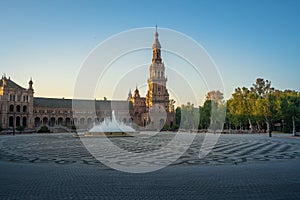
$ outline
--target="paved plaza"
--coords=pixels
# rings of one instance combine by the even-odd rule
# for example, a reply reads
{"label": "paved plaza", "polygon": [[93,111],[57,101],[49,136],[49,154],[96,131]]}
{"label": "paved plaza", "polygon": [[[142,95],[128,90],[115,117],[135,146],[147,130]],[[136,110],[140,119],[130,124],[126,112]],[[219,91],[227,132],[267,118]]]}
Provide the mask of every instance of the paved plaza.
{"label": "paved plaza", "polygon": [[[293,137],[289,134],[275,134],[271,139],[266,134],[222,135],[210,153],[203,158],[199,158],[199,150],[204,139],[204,134],[197,134],[187,151],[176,161],[166,168],[154,172],[137,174],[120,172],[110,168],[95,159],[85,147],[79,137],[75,137],[75,133],[63,133],[59,134],[0,135],[0,199],[243,199],[300,199],[300,138]],[[142,137],[118,137],[110,139],[113,143],[126,151],[138,153],[157,150],[172,140],[174,133],[161,133],[146,139]],[[124,153],[123,160],[128,159]],[[161,154],[161,158],[168,156]]]}

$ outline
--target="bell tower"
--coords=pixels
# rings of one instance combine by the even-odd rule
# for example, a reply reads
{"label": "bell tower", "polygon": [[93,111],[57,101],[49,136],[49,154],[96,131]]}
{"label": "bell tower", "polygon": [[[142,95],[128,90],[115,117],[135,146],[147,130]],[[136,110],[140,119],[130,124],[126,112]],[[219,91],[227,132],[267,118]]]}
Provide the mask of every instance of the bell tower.
{"label": "bell tower", "polygon": [[169,112],[169,94],[167,89],[166,86],[167,79],[165,75],[165,67],[161,57],[161,46],[158,37],[157,27],[156,25],[155,38],[152,47],[153,56],[152,57],[152,62],[149,69],[150,75],[149,79],[148,80],[148,90],[146,98],[146,105],[148,109],[156,104],[157,104],[162,108],[164,108],[166,112]]}

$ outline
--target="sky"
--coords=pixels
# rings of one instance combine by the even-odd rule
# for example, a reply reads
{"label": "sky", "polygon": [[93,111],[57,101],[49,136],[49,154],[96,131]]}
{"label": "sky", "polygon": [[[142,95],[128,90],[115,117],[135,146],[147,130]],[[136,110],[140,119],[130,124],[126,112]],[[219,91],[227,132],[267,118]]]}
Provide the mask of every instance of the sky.
{"label": "sky", "polygon": [[[72,98],[76,79],[84,61],[93,49],[108,38],[121,32],[137,28],[158,26],[180,32],[193,39],[204,48],[216,64],[225,87],[225,96],[228,100],[236,87],[250,87],[258,77],[270,80],[275,88],[283,90],[290,89],[299,91],[300,83],[299,73],[300,69],[300,1],[258,0],[234,0],[160,1],[131,1],[127,0],[95,1],[72,0],[32,1],[0,0],[0,72],[26,88],[31,77],[34,83],[35,96],[43,97]],[[111,94],[100,90],[97,98],[114,98]],[[205,98],[204,92],[193,104],[201,104]],[[136,85],[130,82],[127,88],[134,89]],[[149,72],[149,66],[145,66],[145,74]],[[149,38],[150,48],[154,38]],[[162,54],[164,62],[169,63]],[[124,100],[128,91],[124,91]],[[149,55],[149,65],[151,61],[151,55]],[[183,91],[179,95],[186,96]],[[146,95],[143,90],[142,96]],[[141,85],[144,83],[135,83]]]}

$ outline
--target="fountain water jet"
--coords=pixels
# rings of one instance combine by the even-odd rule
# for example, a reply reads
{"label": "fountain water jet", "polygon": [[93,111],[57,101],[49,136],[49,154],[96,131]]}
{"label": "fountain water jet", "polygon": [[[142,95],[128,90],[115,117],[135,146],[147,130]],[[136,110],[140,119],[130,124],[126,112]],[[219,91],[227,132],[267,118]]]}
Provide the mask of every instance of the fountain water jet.
{"label": "fountain water jet", "polygon": [[94,125],[89,131],[84,134],[86,136],[104,135],[109,136],[131,136],[131,134],[136,133],[138,132],[131,127],[127,125],[122,122],[117,121],[115,115],[114,111],[112,111],[112,118],[105,118],[103,122],[102,122],[98,125]]}

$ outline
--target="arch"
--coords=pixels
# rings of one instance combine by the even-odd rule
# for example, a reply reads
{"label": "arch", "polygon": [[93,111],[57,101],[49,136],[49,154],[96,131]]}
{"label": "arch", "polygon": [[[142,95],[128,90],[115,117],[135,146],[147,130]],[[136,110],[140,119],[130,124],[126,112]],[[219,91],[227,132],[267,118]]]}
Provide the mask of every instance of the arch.
{"label": "arch", "polygon": [[70,126],[71,124],[71,120],[68,116],[65,120],[66,122],[66,126]]}
{"label": "arch", "polygon": [[63,125],[63,119],[64,118],[60,117],[58,119],[58,124],[59,126]]}
{"label": "arch", "polygon": [[52,117],[50,119],[50,126],[52,126],[52,128],[55,124],[55,119],[56,118]]}
{"label": "arch", "polygon": [[9,111],[12,112],[14,112],[14,105],[10,105],[9,107]]}
{"label": "arch", "polygon": [[10,116],[9,119],[9,127],[13,127],[14,125],[14,120],[13,116]]}
{"label": "arch", "polygon": [[21,107],[22,106],[18,105],[16,107],[16,112],[21,112]]}
{"label": "arch", "polygon": [[38,117],[36,117],[34,121],[35,125],[35,127],[39,127],[40,125],[41,119]]}
{"label": "arch", "polygon": [[27,117],[24,116],[22,120],[22,125],[24,128],[27,127]]}
{"label": "arch", "polygon": [[16,124],[17,128],[19,126],[21,126],[21,120],[20,116],[17,116],[16,119]]}
{"label": "arch", "polygon": [[27,112],[27,106],[25,104],[23,107],[23,112]]}
{"label": "arch", "polygon": [[87,121],[87,125],[91,125],[92,123],[92,118],[88,118]]}
{"label": "arch", "polygon": [[48,123],[48,119],[49,118],[45,117],[43,119],[43,125],[47,125]]}
{"label": "arch", "polygon": [[80,118],[80,125],[84,125],[85,121],[85,119],[84,118]]}

